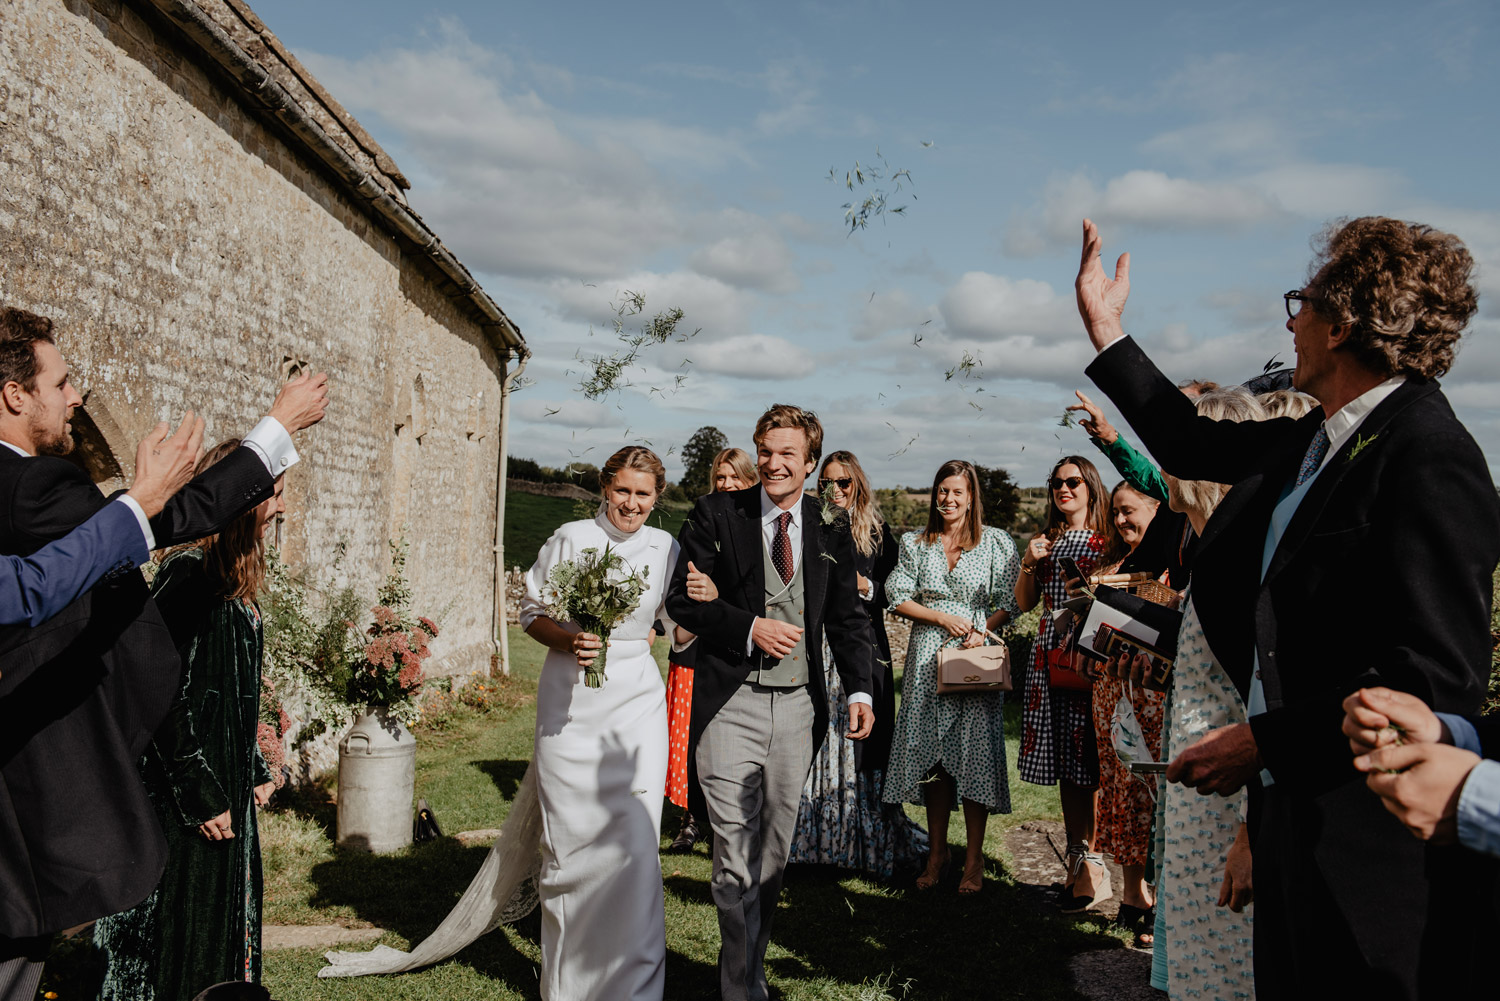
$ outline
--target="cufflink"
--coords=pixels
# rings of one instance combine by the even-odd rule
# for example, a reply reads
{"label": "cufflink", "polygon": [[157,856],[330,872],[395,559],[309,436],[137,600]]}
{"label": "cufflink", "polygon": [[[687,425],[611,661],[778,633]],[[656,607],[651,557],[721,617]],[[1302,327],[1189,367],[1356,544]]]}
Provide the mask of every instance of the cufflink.
{"label": "cufflink", "polygon": [[283,468],[287,467],[289,464],[289,459],[283,455],[280,459],[280,463]]}

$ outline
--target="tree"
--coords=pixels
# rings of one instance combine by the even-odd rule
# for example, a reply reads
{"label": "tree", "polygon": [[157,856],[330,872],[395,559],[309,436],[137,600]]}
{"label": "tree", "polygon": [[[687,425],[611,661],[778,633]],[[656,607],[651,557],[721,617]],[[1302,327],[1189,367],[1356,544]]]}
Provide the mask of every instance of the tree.
{"label": "tree", "polygon": [[979,493],[983,508],[984,522],[989,525],[1008,530],[1016,520],[1020,510],[1020,490],[1005,469],[975,465],[979,483]]}
{"label": "tree", "polygon": [[716,454],[729,446],[727,437],[714,426],[705,426],[698,429],[683,447],[681,454],[684,465],[684,474],[680,484],[687,496],[693,500],[712,491],[715,470],[711,467]]}

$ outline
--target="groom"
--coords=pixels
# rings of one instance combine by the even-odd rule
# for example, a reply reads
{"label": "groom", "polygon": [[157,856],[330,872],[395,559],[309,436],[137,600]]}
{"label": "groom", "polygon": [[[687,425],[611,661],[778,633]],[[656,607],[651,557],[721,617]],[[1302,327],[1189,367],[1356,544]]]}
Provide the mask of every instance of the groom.
{"label": "groom", "polygon": [[[760,417],[754,433],[761,484],[746,490],[706,495],[698,501],[679,538],[682,551],[665,602],[674,622],[698,635],[688,765],[695,772],[714,835],[712,894],[719,911],[721,996],[726,1001],[765,1001],[769,995],[763,962],[803,789],[813,755],[828,728],[828,705],[821,639],[826,631],[848,701],[851,739],[864,739],[874,722],[870,695],[875,653],[873,633],[857,592],[853,545],[846,518],[824,521],[822,504],[802,492],[821,455],[823,430],[816,414],[780,403]],[[688,592],[689,566],[711,577],[719,597],[701,603]]]}

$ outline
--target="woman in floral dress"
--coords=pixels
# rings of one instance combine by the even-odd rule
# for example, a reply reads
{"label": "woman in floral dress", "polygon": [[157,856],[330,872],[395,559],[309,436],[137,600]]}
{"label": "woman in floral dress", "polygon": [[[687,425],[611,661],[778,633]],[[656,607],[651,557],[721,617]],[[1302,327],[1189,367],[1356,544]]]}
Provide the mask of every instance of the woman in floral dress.
{"label": "woman in floral dress", "polygon": [[967,461],[951,460],[940,467],[934,479],[926,530],[903,535],[897,565],[885,583],[892,611],[913,620],[884,794],[885,803],[909,802],[926,806],[930,840],[926,869],[915,885],[926,890],[938,881],[949,860],[948,821],[958,799],[962,801],[966,832],[966,860],[958,892],[975,893],[982,888],[984,864],[982,845],[988,813],[1010,811],[1003,719],[1003,692],[936,694],[937,654],[943,647],[982,645],[985,630],[998,630],[1015,610],[1016,549],[1007,533],[983,525],[976,469]]}
{"label": "woman in floral dress", "polygon": [[1068,843],[1068,870],[1062,898],[1064,912],[1081,911],[1112,896],[1108,873],[1101,856],[1094,852],[1094,798],[1099,779],[1099,763],[1092,711],[1091,682],[1074,671],[1066,637],[1058,635],[1050,613],[1068,597],[1059,561],[1070,556],[1083,574],[1089,574],[1119,558],[1117,538],[1110,520],[1108,497],[1096,468],[1088,459],[1077,455],[1060,458],[1049,476],[1049,504],[1046,528],[1031,539],[1021,559],[1015,597],[1022,612],[1042,601],[1044,609],[1025,682],[1022,744],[1018,753],[1020,779],[1041,786],[1058,784]]}
{"label": "woman in floral dress", "polygon": [[[1106,674],[1094,681],[1093,706],[1096,742],[1100,752],[1100,779],[1097,795],[1094,852],[1111,855],[1122,868],[1123,885],[1116,924],[1134,933],[1136,947],[1151,947],[1155,917],[1151,894],[1146,882],[1146,864],[1154,814],[1157,783],[1153,776],[1133,774],[1113,748],[1112,724],[1121,697],[1126,697],[1144,739],[1143,749],[1153,756],[1160,755],[1165,694]],[[1136,490],[1123,480],[1111,492],[1111,518],[1122,543],[1134,555],[1157,512],[1158,501]],[[1103,572],[1117,572],[1119,567],[1104,567]]]}
{"label": "woman in floral dress", "polygon": [[829,864],[888,880],[897,870],[915,866],[929,852],[926,832],[904,814],[901,804],[882,803],[884,777],[894,730],[895,703],[893,669],[884,619],[887,603],[886,580],[897,561],[897,543],[882,519],[868,479],[854,454],[838,450],[825,457],[819,480],[819,496],[848,512],[854,541],[857,582],[876,637],[877,659],[872,694],[876,723],[871,735],[861,742],[842,739],[849,726],[846,697],[825,635],[823,659],[829,711],[828,734],[812,763],[803,792],[789,858],[790,862]]}

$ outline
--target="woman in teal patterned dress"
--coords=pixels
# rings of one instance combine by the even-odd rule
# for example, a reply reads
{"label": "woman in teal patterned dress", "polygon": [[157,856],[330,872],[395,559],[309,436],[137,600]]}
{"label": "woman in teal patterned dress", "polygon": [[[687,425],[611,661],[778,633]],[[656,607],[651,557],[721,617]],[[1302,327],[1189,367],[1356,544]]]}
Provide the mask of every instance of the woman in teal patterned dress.
{"label": "woman in teal patterned dress", "polygon": [[[106,967],[99,1001],[185,1001],[216,982],[260,982],[262,874],[255,810],[268,802],[276,783],[259,747],[262,640],[262,619],[255,598],[264,575],[263,534],[284,509],[281,478],[272,497],[227,526],[220,534],[170,552],[154,579],[152,593],[181,656],[183,675],[177,698],[141,762],[142,775],[168,843],[168,859],[160,882],[150,896],[131,910],[99,920],[92,935]],[[198,464],[199,473],[240,446],[234,438],[212,449]]]}
{"label": "woman in teal patterned dress", "polygon": [[1006,532],[983,526],[975,466],[963,460],[951,460],[940,467],[934,479],[926,531],[903,535],[897,565],[885,583],[892,611],[913,621],[884,793],[884,802],[926,805],[930,842],[926,869],[915,885],[924,890],[936,884],[949,860],[948,823],[957,799],[962,801],[966,832],[966,860],[958,892],[973,893],[981,890],[984,866],[982,845],[987,814],[1010,812],[1003,720],[1003,692],[936,694],[937,654],[944,647],[983,645],[985,629],[998,630],[1016,609],[1013,591],[1018,573],[1017,550]]}

